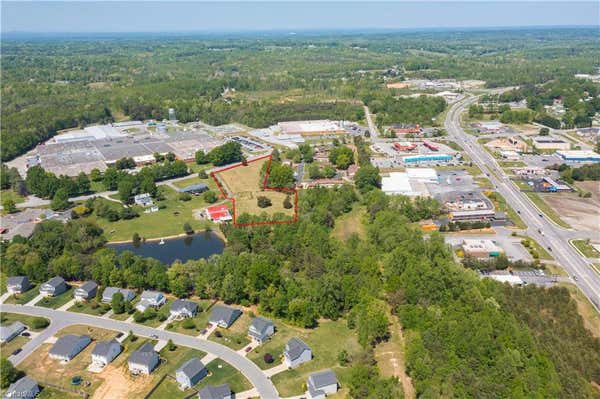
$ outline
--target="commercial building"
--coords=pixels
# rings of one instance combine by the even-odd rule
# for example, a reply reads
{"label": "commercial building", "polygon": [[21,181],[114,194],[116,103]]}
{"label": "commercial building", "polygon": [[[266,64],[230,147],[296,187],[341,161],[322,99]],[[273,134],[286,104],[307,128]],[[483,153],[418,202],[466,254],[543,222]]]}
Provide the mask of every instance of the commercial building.
{"label": "commercial building", "polygon": [[577,162],[600,162],[600,155],[593,151],[585,151],[576,150],[572,151],[558,151],[555,153],[566,161]]}
{"label": "commercial building", "polygon": [[456,221],[481,220],[489,220],[496,219],[497,214],[494,209],[485,209],[483,210],[478,210],[458,211],[450,212],[449,219]]}
{"label": "commercial building", "polygon": [[430,194],[426,184],[438,184],[438,176],[436,170],[429,168],[406,168],[406,172],[392,172],[382,178],[382,191],[389,195],[423,196],[428,197]]}
{"label": "commercial building", "polygon": [[525,284],[524,282],[519,276],[510,274],[490,274],[488,275],[483,276],[489,278],[490,278],[502,283],[509,283],[510,285],[517,286],[521,286]]}
{"label": "commercial building", "polygon": [[390,126],[390,130],[394,132],[396,135],[400,135],[413,134],[413,135],[420,134],[422,131],[421,126],[418,124],[408,124],[410,125],[402,124],[395,124]]}
{"label": "commercial building", "polygon": [[437,173],[435,169],[431,168],[406,168],[405,171],[410,179],[424,183],[437,184],[439,178]]}
{"label": "commercial building", "polygon": [[504,126],[500,121],[483,121],[475,124],[475,125],[480,131],[490,133],[496,133],[501,131]]}
{"label": "commercial building", "polygon": [[547,150],[569,150],[571,146],[570,143],[560,138],[549,136],[537,136],[532,138],[534,148],[538,149]]}
{"label": "commercial building", "polygon": [[469,211],[491,209],[492,207],[491,203],[479,192],[475,191],[452,191],[438,195],[438,199],[444,206],[444,207],[450,211]]}
{"label": "commercial building", "polygon": [[504,253],[502,249],[491,240],[466,239],[463,241],[462,248],[465,255],[472,256],[478,258],[482,258],[497,257]]}
{"label": "commercial building", "polygon": [[403,157],[402,160],[405,163],[434,162],[447,162],[452,160],[454,156],[447,154],[421,154],[417,155],[414,155]]}
{"label": "commercial building", "polygon": [[311,121],[295,121],[279,122],[277,126],[280,130],[282,134],[294,136],[294,135],[307,136],[338,135],[347,133],[338,121],[322,120],[313,120]]}
{"label": "commercial building", "polygon": [[91,340],[89,336],[69,334],[64,336],[59,337],[49,352],[49,357],[51,358],[60,360],[66,362],[70,361],[86,347],[90,344]]}
{"label": "commercial building", "polygon": [[539,184],[540,191],[557,192],[568,192],[573,191],[569,185],[562,183],[560,183],[549,177],[543,177],[540,186]]}
{"label": "commercial building", "polygon": [[503,159],[511,161],[515,161],[520,160],[521,157],[520,156],[516,151],[508,150],[504,150],[499,152],[501,153],[500,154]]}

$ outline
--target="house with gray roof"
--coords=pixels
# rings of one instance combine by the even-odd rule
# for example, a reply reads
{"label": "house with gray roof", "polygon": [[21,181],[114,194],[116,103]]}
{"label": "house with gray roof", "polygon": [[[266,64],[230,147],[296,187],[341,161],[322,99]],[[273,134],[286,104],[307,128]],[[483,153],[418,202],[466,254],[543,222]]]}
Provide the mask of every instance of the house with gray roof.
{"label": "house with gray roof", "polygon": [[28,376],[24,376],[9,386],[4,395],[4,398],[11,399],[31,399],[35,398],[39,394],[40,390],[37,382]]}
{"label": "house with gray roof", "polygon": [[6,286],[7,290],[10,294],[20,294],[27,291],[30,287],[30,283],[28,277],[24,276],[14,276],[12,277],[8,277]]}
{"label": "house with gray roof", "polygon": [[211,324],[215,324],[223,328],[229,328],[243,313],[238,309],[222,305],[215,305],[212,309],[209,321]]}
{"label": "house with gray roof", "polygon": [[85,348],[90,344],[91,340],[89,336],[69,334],[64,336],[59,337],[49,352],[49,358],[56,359],[67,362],[71,360]]}
{"label": "house with gray roof", "polygon": [[252,340],[260,344],[264,343],[266,341],[273,335],[275,331],[275,327],[273,322],[269,319],[261,317],[254,317],[249,325],[248,334]]}
{"label": "house with gray roof", "polygon": [[97,292],[98,284],[93,281],[87,281],[79,287],[75,289],[74,293],[74,297],[77,301],[81,301],[88,300],[95,298]]}
{"label": "house with gray roof", "polygon": [[181,390],[184,390],[190,388],[196,384],[202,379],[208,375],[208,371],[205,366],[199,358],[192,358],[183,364],[176,372],[176,379],[178,383]]}
{"label": "house with gray roof", "polygon": [[284,362],[288,368],[296,368],[301,364],[310,361],[312,358],[312,352],[309,346],[300,339],[295,337],[289,340],[286,344],[284,351]]}
{"label": "house with gray roof", "polygon": [[45,296],[54,296],[59,295],[67,290],[67,286],[65,280],[59,276],[55,276],[40,286],[39,293]]}
{"label": "house with gray roof", "polygon": [[145,343],[137,350],[131,354],[128,360],[128,367],[130,372],[135,375],[142,374],[150,374],[157,366],[160,360],[159,354],[154,350],[154,346],[150,343]]}
{"label": "house with gray roof", "polygon": [[136,306],[136,309],[142,312],[149,308],[157,308],[161,306],[166,302],[166,298],[163,293],[156,291],[152,291],[146,290],[141,293],[140,300]]}
{"label": "house with gray roof", "polygon": [[106,287],[102,294],[102,303],[111,303],[114,294],[118,292],[122,294],[126,302],[130,302],[135,297],[135,293],[133,290],[115,287]]}
{"label": "house with gray roof", "polygon": [[11,341],[13,339],[26,329],[28,327],[20,321],[17,321],[7,326],[0,326],[0,343],[3,343]]}
{"label": "house with gray roof", "polygon": [[329,394],[337,393],[338,387],[338,383],[336,375],[331,369],[326,370],[310,374],[307,380],[307,399],[324,399]]}
{"label": "house with gray roof", "polygon": [[174,301],[171,305],[170,310],[170,314],[172,318],[186,318],[193,317],[197,314],[198,310],[198,304],[191,301],[178,299]]}
{"label": "house with gray roof", "polygon": [[91,355],[92,359],[92,363],[102,367],[106,366],[120,354],[123,348],[119,342],[115,339],[111,339],[113,340],[101,341],[97,343],[92,351]]}
{"label": "house with gray roof", "polygon": [[204,192],[208,190],[208,186],[207,185],[202,183],[197,183],[199,184],[195,184],[181,188],[177,191],[184,193],[196,194]]}
{"label": "house with gray roof", "polygon": [[199,399],[233,399],[233,395],[230,388],[228,384],[222,384],[224,385],[215,386],[209,385],[199,391],[198,395]]}

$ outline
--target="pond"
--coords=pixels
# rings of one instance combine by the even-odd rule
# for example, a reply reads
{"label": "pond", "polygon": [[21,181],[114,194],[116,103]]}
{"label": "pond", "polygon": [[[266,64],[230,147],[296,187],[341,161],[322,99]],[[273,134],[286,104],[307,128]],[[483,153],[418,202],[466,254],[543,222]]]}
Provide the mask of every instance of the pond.
{"label": "pond", "polygon": [[165,244],[160,244],[159,240],[148,241],[141,243],[137,246],[132,242],[113,244],[107,244],[108,248],[115,249],[118,253],[127,250],[144,257],[151,257],[159,260],[168,266],[176,260],[185,261],[211,257],[209,256],[222,253],[225,244],[221,238],[214,232],[207,231],[199,234],[163,240]]}

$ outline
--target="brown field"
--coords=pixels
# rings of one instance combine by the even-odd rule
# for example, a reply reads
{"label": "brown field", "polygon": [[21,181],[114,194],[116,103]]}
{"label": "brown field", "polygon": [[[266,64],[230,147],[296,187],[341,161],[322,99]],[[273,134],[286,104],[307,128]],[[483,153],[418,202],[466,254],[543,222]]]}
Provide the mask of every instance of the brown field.
{"label": "brown field", "polygon": [[600,184],[597,182],[581,182],[576,185],[586,191],[592,192],[592,198],[582,198],[578,197],[577,193],[557,193],[543,196],[544,201],[559,214],[562,219],[574,228],[579,230],[600,231]]}
{"label": "brown field", "polygon": [[262,183],[260,180],[260,172],[264,164],[270,160],[266,158],[261,160],[253,162],[249,162],[247,166],[242,165],[233,168],[226,171],[217,173],[229,193],[234,196],[239,193],[256,191],[260,190]]}

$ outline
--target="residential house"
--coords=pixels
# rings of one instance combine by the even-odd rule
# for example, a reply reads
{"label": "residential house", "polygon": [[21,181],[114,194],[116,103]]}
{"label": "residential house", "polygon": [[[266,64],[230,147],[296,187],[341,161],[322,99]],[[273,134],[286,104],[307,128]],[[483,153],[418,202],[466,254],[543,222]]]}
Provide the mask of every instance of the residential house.
{"label": "residential house", "polygon": [[198,304],[191,301],[178,299],[174,301],[171,305],[170,310],[170,314],[172,318],[186,318],[193,317],[197,314],[198,310]]}
{"label": "residential house", "polygon": [[289,340],[286,345],[284,351],[284,362],[288,368],[296,368],[301,364],[310,361],[312,358],[312,351],[308,345],[298,338],[294,337]]}
{"label": "residential house", "polygon": [[146,343],[137,350],[131,354],[128,360],[128,367],[130,372],[135,375],[142,374],[150,374],[157,366],[160,360],[159,354],[154,350],[154,346],[150,343]]}
{"label": "residential house", "polygon": [[248,334],[251,338],[251,339],[259,344],[261,344],[268,340],[275,332],[275,328],[274,324],[271,320],[261,317],[256,317],[252,319],[249,327]]}
{"label": "residential house", "polygon": [[86,347],[90,344],[91,340],[89,336],[69,334],[58,338],[57,340],[49,352],[50,358],[67,362],[71,360]]}
{"label": "residential house", "polygon": [[103,367],[107,365],[119,355],[123,349],[120,343],[114,339],[110,340],[97,342],[91,354],[92,359],[92,363]]}
{"label": "residential house", "polygon": [[32,399],[37,397],[40,392],[37,382],[28,376],[25,376],[9,386],[4,395],[4,398],[15,399]]}
{"label": "residential house", "polygon": [[307,380],[307,399],[324,399],[329,394],[337,393],[338,387],[338,382],[336,376],[336,374],[330,369],[322,371],[316,373],[310,374]]}
{"label": "residential house", "polygon": [[114,295],[118,292],[122,294],[126,302],[130,302],[135,296],[135,292],[133,290],[121,288],[113,287],[106,287],[102,294],[102,303],[110,303]]}
{"label": "residential house", "polygon": [[163,293],[156,291],[143,291],[140,298],[140,302],[136,305],[136,309],[142,312],[149,308],[157,308],[161,306],[166,302],[166,298]]}
{"label": "residential house", "polygon": [[62,277],[56,276],[41,285],[39,291],[41,295],[48,296],[54,296],[59,295],[67,290],[67,286],[65,281]]}
{"label": "residential house", "polygon": [[150,194],[148,193],[142,193],[144,194],[139,194],[134,196],[134,203],[137,205],[144,206],[144,207],[148,206],[153,205],[153,202]]}
{"label": "residential house", "polygon": [[209,321],[211,324],[215,324],[223,328],[229,328],[243,313],[238,309],[222,305],[215,305],[212,309]]}
{"label": "residential house", "polygon": [[0,343],[3,343],[11,341],[13,339],[26,329],[28,327],[20,321],[17,321],[7,326],[0,326]]}
{"label": "residential house", "polygon": [[233,399],[234,397],[228,384],[222,384],[224,385],[215,386],[209,385],[199,391],[198,395],[199,399]]}
{"label": "residential house", "polygon": [[178,191],[182,193],[198,194],[206,191],[210,188],[205,184],[199,183],[200,184],[196,184],[184,187],[185,188],[180,188]]}
{"label": "residential house", "polygon": [[192,358],[183,364],[176,372],[176,380],[178,383],[181,390],[184,390],[190,388],[196,384],[202,379],[208,375],[208,372],[206,368],[199,358]]}
{"label": "residential house", "polygon": [[78,301],[88,300],[92,299],[96,296],[98,285],[93,281],[87,281],[79,287],[75,289],[74,294],[74,298]]}
{"label": "residential house", "polygon": [[7,278],[7,292],[11,294],[20,294],[27,291],[30,287],[29,279],[25,276],[16,276]]}

